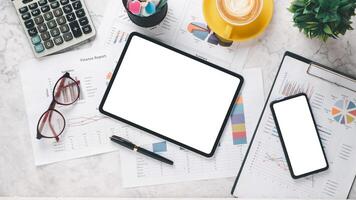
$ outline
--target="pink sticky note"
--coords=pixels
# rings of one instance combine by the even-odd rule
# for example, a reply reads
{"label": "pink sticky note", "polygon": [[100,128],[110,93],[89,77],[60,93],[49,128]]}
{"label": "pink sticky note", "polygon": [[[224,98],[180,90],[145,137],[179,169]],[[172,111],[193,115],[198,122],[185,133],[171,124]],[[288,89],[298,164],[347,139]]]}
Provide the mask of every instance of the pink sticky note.
{"label": "pink sticky note", "polygon": [[129,3],[128,8],[131,13],[134,14],[140,14],[140,11],[141,5],[139,1],[132,1],[130,2]]}

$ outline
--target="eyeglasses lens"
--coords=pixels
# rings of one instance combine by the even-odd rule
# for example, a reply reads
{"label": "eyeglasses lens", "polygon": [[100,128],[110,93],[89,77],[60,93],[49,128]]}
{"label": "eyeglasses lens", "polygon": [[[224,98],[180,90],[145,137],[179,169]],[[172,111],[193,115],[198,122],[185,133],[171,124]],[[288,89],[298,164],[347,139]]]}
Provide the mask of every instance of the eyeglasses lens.
{"label": "eyeglasses lens", "polygon": [[57,103],[64,105],[68,105],[74,103],[79,97],[80,92],[78,83],[72,79],[71,78],[63,77],[57,83],[55,87],[54,94],[54,98]]}

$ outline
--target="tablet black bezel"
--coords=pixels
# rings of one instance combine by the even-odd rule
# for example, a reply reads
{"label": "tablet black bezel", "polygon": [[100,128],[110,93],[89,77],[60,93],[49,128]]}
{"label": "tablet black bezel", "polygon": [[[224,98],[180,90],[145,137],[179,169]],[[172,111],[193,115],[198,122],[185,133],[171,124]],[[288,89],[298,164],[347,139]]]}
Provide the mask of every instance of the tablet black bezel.
{"label": "tablet black bezel", "polygon": [[[131,33],[123,50],[121,55],[108,86],[105,92],[99,107],[99,111],[103,114],[120,121],[128,124],[134,127],[144,131],[168,141],[184,148],[199,154],[206,157],[211,157],[213,156],[225,127],[231,113],[236,100],[242,87],[244,80],[242,76],[238,74],[228,70],[206,61],[184,52],[180,50],[168,45],[139,33],[138,32]],[[236,90],[233,98],[225,116],[225,118],[218,133],[214,144],[210,153],[206,153],[197,149],[170,138],[144,127],[106,111],[103,108],[108,95],[121,65],[131,41],[134,36],[139,37],[164,47],[175,52],[185,56],[189,58],[205,64],[205,65],[226,73],[238,78],[240,82]]]}
{"label": "tablet black bezel", "polygon": [[[282,99],[272,101],[270,104],[270,107],[274,120],[280,139],[282,147],[283,150],[285,155],[289,170],[292,177],[292,178],[296,179],[304,177],[320,172],[327,170],[329,168],[329,164],[324,150],[317,126],[311,107],[306,94],[304,93],[300,93],[298,94],[289,96]],[[324,159],[326,163],[326,166],[303,174],[297,175],[294,173],[292,164],[290,160],[289,156],[284,140],[279,124],[275,110],[273,106],[276,104],[289,100],[296,98],[302,96],[306,99],[309,111],[312,117],[312,119],[317,136],[323,153]]]}

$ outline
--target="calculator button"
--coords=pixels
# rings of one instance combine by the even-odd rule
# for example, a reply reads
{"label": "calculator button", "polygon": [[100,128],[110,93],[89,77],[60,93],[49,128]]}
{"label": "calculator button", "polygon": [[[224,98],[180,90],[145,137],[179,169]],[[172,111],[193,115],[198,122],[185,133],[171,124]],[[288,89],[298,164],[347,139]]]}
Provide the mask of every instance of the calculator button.
{"label": "calculator button", "polygon": [[82,9],[82,5],[80,1],[75,1],[77,2],[72,3],[73,8],[76,10],[80,9],[81,7]]}
{"label": "calculator button", "polygon": [[78,10],[76,12],[77,17],[80,18],[85,16],[85,11],[82,9]]}
{"label": "calculator button", "polygon": [[50,9],[51,8],[47,5],[42,7],[41,8],[42,13],[48,12]]}
{"label": "calculator button", "polygon": [[82,17],[84,18],[80,18],[79,21],[80,25],[83,26],[88,24],[89,22],[87,18],[88,17]]}
{"label": "calculator button", "polygon": [[36,9],[38,6],[39,5],[35,2],[31,4],[30,3],[29,7],[31,10]]}
{"label": "calculator button", "polygon": [[52,48],[54,45],[53,41],[52,40],[48,40],[44,42],[45,48],[48,49]]}
{"label": "calculator button", "polygon": [[43,23],[44,21],[43,17],[42,16],[38,16],[34,18],[34,20],[37,25]]}
{"label": "calculator button", "polygon": [[73,11],[71,10],[73,10],[71,5],[69,4],[64,6],[63,5],[63,9],[64,13],[68,14],[69,13]]}
{"label": "calculator button", "polygon": [[27,29],[28,28],[29,29],[34,27],[34,21],[31,19],[24,22],[24,23]]}
{"label": "calculator button", "polygon": [[50,33],[49,35],[48,31],[41,33],[41,39],[44,41],[48,40],[49,38],[50,40]]}
{"label": "calculator button", "polygon": [[56,1],[50,4],[52,9],[55,9],[59,7],[59,3],[60,2]]}
{"label": "calculator button", "polygon": [[69,3],[69,0],[60,0],[61,5],[65,5]]}
{"label": "calculator button", "polygon": [[90,25],[85,25],[87,26],[83,26],[82,29],[85,34],[88,34],[92,32],[92,29]]}
{"label": "calculator button", "polygon": [[28,12],[24,14],[23,13],[22,18],[23,20],[27,20],[31,18],[30,12],[29,14]]}
{"label": "calculator button", "polygon": [[47,27],[45,23],[42,23],[44,24],[39,24],[41,25],[37,26],[38,31],[41,33],[47,31]]}
{"label": "calculator button", "polygon": [[67,24],[63,24],[65,25],[60,26],[60,31],[63,33],[65,33],[69,31],[69,26]]}
{"label": "calculator button", "polygon": [[69,25],[72,31],[75,38],[77,38],[81,36],[82,34],[82,32],[79,26],[79,23],[76,21],[72,21],[74,22],[70,22]]}
{"label": "calculator button", "polygon": [[42,44],[41,43],[36,45],[35,44],[34,48],[37,53],[39,53],[45,50],[44,49],[44,48]]}
{"label": "calculator button", "polygon": [[59,45],[63,43],[63,38],[60,36],[54,38],[54,43],[57,45]]}
{"label": "calculator button", "polygon": [[64,16],[61,16],[56,19],[56,20],[59,26],[60,25],[67,23],[66,22],[66,20]]}
{"label": "calculator button", "polygon": [[65,41],[69,41],[73,39],[73,37],[71,33],[72,32],[67,32],[69,33],[65,33],[64,32],[63,37]]}
{"label": "calculator button", "polygon": [[41,13],[39,9],[36,9],[31,11],[32,16],[37,16],[41,14],[39,13]]}
{"label": "calculator button", "polygon": [[56,27],[57,28],[54,28],[51,30],[50,31],[51,36],[54,37],[58,36],[60,34],[60,30]]}
{"label": "calculator button", "polygon": [[40,6],[43,6],[47,4],[47,0],[39,0],[38,3]]}
{"label": "calculator button", "polygon": [[50,20],[52,21],[47,22],[47,25],[49,29],[51,29],[57,26],[57,22],[56,24],[55,20]]}
{"label": "calculator button", "polygon": [[33,44],[35,45],[41,42],[41,40],[39,36],[37,35],[35,35],[35,36],[31,38],[32,45]]}
{"label": "calculator button", "polygon": [[26,6],[22,7],[19,9],[19,11],[21,14],[27,12],[28,11],[28,7]]}
{"label": "calculator button", "polygon": [[28,30],[28,35],[29,33],[30,37],[32,37],[36,35],[37,35],[37,31],[36,28],[32,28]]}
{"label": "calculator button", "polygon": [[67,20],[70,22],[75,20],[76,18],[74,14],[75,13],[70,13],[66,15]]}
{"label": "calculator button", "polygon": [[52,12],[48,12],[43,15],[46,21],[52,20],[53,19],[53,15]]}
{"label": "calculator button", "polygon": [[23,0],[22,3],[25,4],[26,4],[32,1],[33,0]]}
{"label": "calculator button", "polygon": [[59,8],[54,10],[53,9],[53,13],[55,17],[59,17],[59,16],[63,15],[63,12],[61,8]]}

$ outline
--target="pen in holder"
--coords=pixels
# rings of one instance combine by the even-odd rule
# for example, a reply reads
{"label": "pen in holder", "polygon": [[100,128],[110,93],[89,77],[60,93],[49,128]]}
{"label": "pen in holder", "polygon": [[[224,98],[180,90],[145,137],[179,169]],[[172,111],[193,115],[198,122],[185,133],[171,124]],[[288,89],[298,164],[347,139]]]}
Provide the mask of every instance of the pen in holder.
{"label": "pen in holder", "polygon": [[124,6],[131,21],[137,25],[143,27],[151,27],[159,24],[165,17],[167,13],[168,9],[167,0],[122,0]]}

